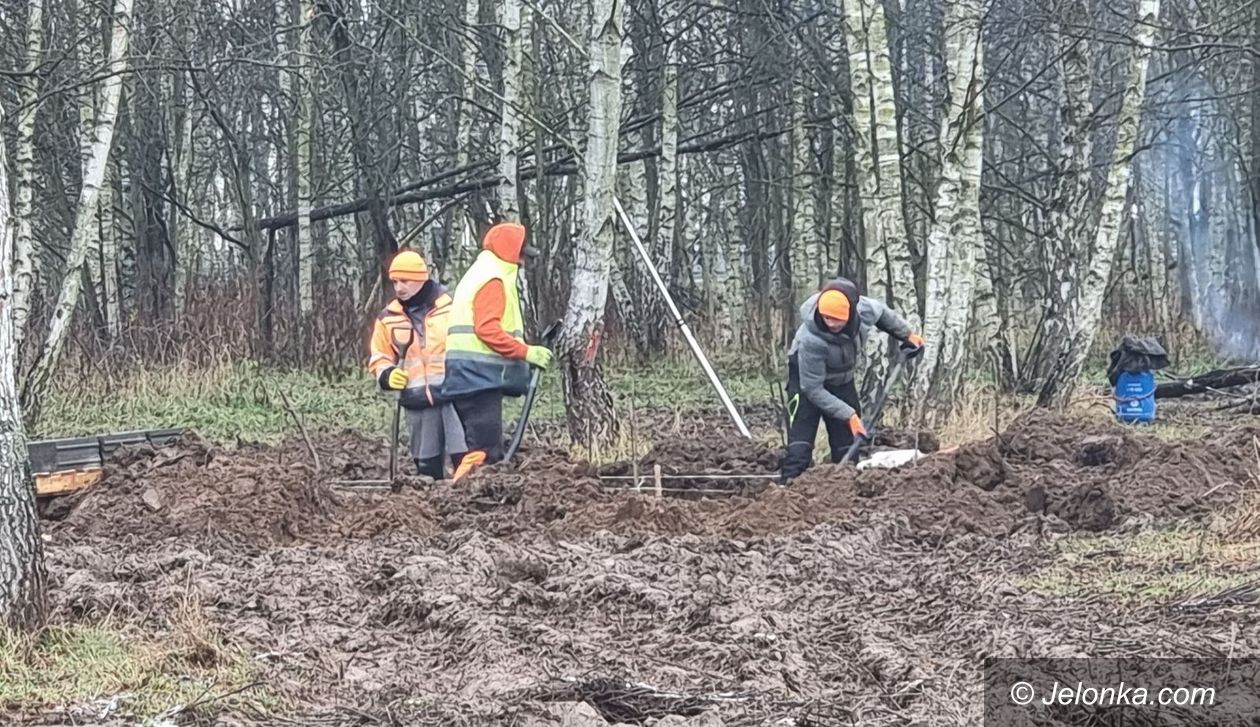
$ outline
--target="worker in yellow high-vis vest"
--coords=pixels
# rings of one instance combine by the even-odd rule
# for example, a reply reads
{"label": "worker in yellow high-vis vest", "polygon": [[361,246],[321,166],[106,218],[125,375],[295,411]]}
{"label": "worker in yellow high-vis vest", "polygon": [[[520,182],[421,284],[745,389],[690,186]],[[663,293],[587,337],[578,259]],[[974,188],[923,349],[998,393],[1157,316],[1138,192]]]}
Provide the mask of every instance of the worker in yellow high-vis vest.
{"label": "worker in yellow high-vis vest", "polygon": [[452,401],[464,427],[467,451],[453,477],[457,481],[480,465],[501,461],[504,451],[502,403],[504,396],[521,396],[527,392],[530,378],[530,364],[546,370],[555,356],[547,347],[526,344],[518,285],[519,268],[525,258],[537,254],[534,249],[525,245],[526,229],[518,223],[499,223],[488,230],[483,242],[483,250],[458,283],[454,293],[447,339],[443,396]]}

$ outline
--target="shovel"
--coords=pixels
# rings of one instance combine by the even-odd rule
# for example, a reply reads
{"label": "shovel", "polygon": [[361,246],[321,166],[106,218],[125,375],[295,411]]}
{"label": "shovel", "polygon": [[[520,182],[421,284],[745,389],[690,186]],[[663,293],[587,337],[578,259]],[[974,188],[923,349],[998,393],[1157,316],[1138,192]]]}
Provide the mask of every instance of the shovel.
{"label": "shovel", "polygon": [[842,459],[841,463],[856,462],[858,451],[863,443],[873,442],[875,430],[881,416],[888,395],[897,382],[901,369],[907,358],[906,353],[903,349],[899,349],[893,364],[889,371],[885,384],[881,390],[878,399],[871,408],[870,423],[866,434],[855,436],[854,441]]}
{"label": "shovel", "polygon": [[[397,392],[393,415],[389,467],[389,480],[391,484],[396,480],[397,474],[398,445],[401,413],[401,402],[402,392]],[[391,333],[392,342],[395,348],[397,359],[401,364],[415,337],[415,329],[411,329],[405,344],[400,347],[397,338]]]}
{"label": "shovel", "polygon": [[[504,461],[510,461],[517,451],[522,441],[525,430],[536,396],[542,369],[533,368],[525,401],[514,432],[504,456]],[[561,320],[556,320],[546,327],[542,334],[543,341],[550,347],[561,325]]]}

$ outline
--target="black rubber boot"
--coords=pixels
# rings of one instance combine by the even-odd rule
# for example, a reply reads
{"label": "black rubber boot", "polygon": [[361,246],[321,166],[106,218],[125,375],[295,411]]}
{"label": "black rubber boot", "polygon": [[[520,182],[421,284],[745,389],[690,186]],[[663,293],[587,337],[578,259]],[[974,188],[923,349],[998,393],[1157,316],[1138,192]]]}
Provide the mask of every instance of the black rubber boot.
{"label": "black rubber boot", "polygon": [[813,447],[812,442],[797,441],[789,444],[781,466],[780,483],[785,484],[798,477],[809,468],[812,463],[812,453]]}
{"label": "black rubber boot", "polygon": [[414,459],[417,471],[420,475],[429,477],[435,480],[440,480],[444,478],[444,455],[440,455],[425,459]]}

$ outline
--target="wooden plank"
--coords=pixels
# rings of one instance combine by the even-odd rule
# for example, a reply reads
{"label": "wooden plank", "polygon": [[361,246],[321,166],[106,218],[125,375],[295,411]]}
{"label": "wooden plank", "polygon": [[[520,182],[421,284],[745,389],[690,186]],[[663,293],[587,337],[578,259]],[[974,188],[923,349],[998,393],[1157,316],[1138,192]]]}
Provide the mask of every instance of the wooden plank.
{"label": "wooden plank", "polygon": [[89,468],[85,469],[48,473],[37,473],[34,477],[37,496],[53,496],[66,494],[83,489],[99,481],[102,475],[102,468]]}

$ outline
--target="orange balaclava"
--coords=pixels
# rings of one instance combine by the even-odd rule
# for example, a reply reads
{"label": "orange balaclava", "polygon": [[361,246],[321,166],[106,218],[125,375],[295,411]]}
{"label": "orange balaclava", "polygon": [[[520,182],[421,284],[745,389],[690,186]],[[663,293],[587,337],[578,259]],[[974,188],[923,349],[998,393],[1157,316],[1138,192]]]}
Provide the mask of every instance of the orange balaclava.
{"label": "orange balaclava", "polygon": [[487,231],[482,247],[506,262],[518,264],[522,261],[522,256],[526,232],[524,226],[517,223],[506,222],[496,224]]}
{"label": "orange balaclava", "polygon": [[820,296],[818,302],[818,310],[821,315],[847,322],[850,316],[850,302],[843,292],[834,289],[823,292]]}

